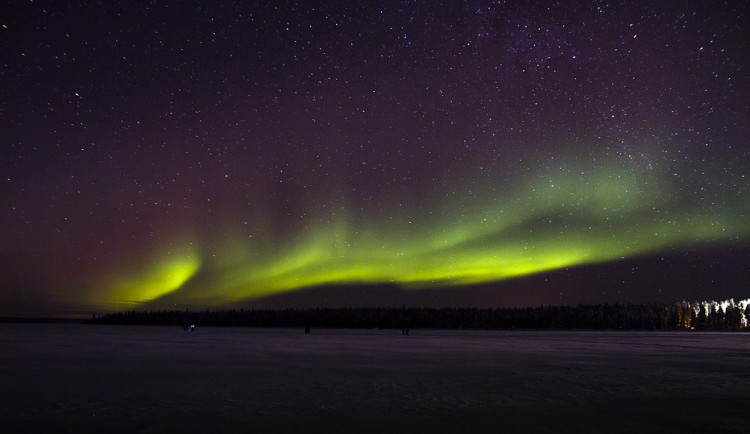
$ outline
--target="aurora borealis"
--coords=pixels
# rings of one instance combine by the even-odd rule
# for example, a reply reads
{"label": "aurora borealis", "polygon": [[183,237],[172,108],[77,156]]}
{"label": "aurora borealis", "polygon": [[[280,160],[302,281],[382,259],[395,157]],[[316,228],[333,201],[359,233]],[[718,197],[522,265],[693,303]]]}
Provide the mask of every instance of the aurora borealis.
{"label": "aurora borealis", "polygon": [[[331,2],[212,2],[106,3],[20,2],[8,6],[0,30],[0,126],[2,145],[0,314],[78,314],[117,309],[231,306],[320,286],[392,285],[425,294],[497,283],[497,291],[524,291],[523,286],[503,287],[503,282],[560,271],[633,264],[645,257],[698,254],[719,276],[749,276],[750,196],[750,37],[747,2],[539,2],[532,7],[523,2]],[[747,288],[724,287],[718,278],[714,287],[664,286],[657,292],[625,285],[611,292],[611,301],[662,301],[716,293],[718,298],[746,297]],[[578,302],[608,289],[551,287],[545,303]],[[689,274],[690,259],[670,270]],[[574,289],[575,298],[559,296]]]}

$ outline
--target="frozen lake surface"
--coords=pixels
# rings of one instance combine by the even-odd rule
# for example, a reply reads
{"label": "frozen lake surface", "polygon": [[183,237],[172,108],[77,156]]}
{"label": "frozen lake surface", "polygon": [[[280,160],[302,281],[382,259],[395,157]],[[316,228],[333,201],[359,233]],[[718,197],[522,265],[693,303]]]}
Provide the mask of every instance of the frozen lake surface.
{"label": "frozen lake surface", "polygon": [[191,334],[179,327],[153,327],[58,324],[0,324],[0,431],[5,432],[60,432],[111,433],[214,432],[435,433],[440,432],[547,433],[683,433],[687,432],[750,433],[750,333],[579,332],[525,332],[411,330],[410,336],[402,336],[399,330],[313,330],[309,336],[298,329],[199,328]]}

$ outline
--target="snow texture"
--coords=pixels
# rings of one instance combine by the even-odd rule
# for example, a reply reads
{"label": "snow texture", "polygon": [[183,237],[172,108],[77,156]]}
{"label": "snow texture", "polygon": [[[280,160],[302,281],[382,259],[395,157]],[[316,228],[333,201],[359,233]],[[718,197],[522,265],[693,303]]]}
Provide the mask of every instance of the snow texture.
{"label": "snow texture", "polygon": [[714,433],[750,433],[750,419],[746,416],[750,403],[750,333],[646,332],[503,332],[414,330],[406,337],[397,330],[328,330],[278,329],[196,328],[194,333],[184,333],[181,327],[147,327],[37,324],[0,324],[0,430],[6,433],[39,432],[125,433],[198,432],[340,432],[389,433],[406,432],[663,433],[694,432],[697,426]]}

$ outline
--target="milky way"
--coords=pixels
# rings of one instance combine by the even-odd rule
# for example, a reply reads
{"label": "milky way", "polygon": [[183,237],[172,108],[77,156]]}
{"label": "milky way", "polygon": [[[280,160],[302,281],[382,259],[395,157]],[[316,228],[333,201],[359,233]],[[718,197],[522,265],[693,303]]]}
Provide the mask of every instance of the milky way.
{"label": "milky way", "polygon": [[[125,2],[78,5],[16,1],[0,19],[0,127],[3,146],[0,206],[3,313],[24,312],[43,304],[60,313],[146,306],[220,306],[319,285],[396,284],[407,290],[426,290],[483,283],[652,255],[746,246],[750,232],[750,88],[748,2],[684,3],[577,2],[463,2],[427,3],[403,1],[380,4],[346,2],[247,4],[224,2],[168,2],[142,7]],[[748,273],[748,259],[738,258],[728,273]],[[690,288],[663,288],[677,300]]]}

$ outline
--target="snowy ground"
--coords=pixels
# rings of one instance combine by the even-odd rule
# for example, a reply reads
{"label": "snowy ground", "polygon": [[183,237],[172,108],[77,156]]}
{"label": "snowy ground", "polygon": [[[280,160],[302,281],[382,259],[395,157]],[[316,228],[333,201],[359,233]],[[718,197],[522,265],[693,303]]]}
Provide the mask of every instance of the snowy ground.
{"label": "snowy ground", "polygon": [[181,432],[338,432],[407,433],[465,432],[510,433],[519,432],[620,433],[750,432],[750,333],[504,332],[414,330],[406,337],[397,330],[313,330],[309,336],[296,329],[201,328],[190,334],[177,327],[149,327],[70,325],[0,324],[0,431],[5,433],[28,432],[144,433]]}

